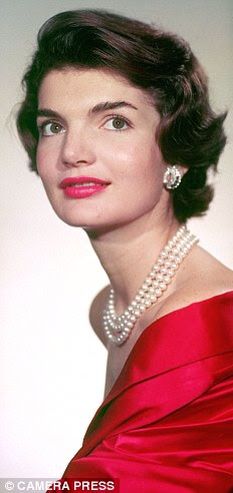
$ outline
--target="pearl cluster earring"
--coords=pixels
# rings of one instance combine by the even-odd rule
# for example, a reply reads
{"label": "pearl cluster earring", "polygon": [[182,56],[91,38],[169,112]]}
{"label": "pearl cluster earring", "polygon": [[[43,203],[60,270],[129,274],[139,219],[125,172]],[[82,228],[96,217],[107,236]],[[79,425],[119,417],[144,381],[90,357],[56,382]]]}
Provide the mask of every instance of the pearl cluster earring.
{"label": "pearl cluster earring", "polygon": [[181,183],[182,175],[178,167],[174,165],[173,166],[169,165],[168,165],[164,174],[163,183],[164,184],[166,189],[169,190],[173,190],[177,188],[180,184]]}

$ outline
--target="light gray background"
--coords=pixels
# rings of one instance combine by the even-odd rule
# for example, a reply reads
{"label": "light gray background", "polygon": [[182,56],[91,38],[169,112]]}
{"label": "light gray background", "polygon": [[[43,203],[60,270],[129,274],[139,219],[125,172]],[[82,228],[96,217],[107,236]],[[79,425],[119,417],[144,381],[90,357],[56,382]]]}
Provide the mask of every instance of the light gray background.
{"label": "light gray background", "polygon": [[1,2],[1,46],[2,50],[1,71],[1,120],[2,130],[0,179],[1,219],[1,326],[4,330],[2,341],[2,359],[4,382],[2,387],[1,428],[3,449],[0,475],[15,477],[57,477],[61,475],[68,461],[80,446],[83,434],[103,395],[106,354],[104,349],[92,333],[88,321],[88,310],[91,299],[107,280],[83,232],[66,226],[52,212],[38,178],[27,170],[26,156],[17,139],[13,123],[12,107],[21,100],[20,79],[33,50],[38,29],[47,18],[58,12],[70,9],[90,7],[108,8],[147,21],[152,21],[180,34],[190,42],[193,49],[206,69],[211,81],[211,98],[217,110],[230,109],[226,125],[229,142],[220,162],[219,173],[216,179],[216,197],[206,218],[190,221],[190,228],[200,236],[202,245],[229,266],[233,267],[232,191],[233,187],[232,130],[232,1],[224,0],[125,0],[117,4],[113,1],[6,0]]}

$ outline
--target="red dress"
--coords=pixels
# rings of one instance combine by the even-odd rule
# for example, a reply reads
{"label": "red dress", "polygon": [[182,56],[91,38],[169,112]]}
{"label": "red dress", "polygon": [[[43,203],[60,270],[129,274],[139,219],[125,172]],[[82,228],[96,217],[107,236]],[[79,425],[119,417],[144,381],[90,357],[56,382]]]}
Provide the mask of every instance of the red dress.
{"label": "red dress", "polygon": [[97,411],[87,430],[82,447],[69,464],[62,478],[119,478],[120,493],[226,493],[233,492],[233,291],[191,305],[168,314],[149,325],[140,336],[134,346],[119,376],[112,389]]}

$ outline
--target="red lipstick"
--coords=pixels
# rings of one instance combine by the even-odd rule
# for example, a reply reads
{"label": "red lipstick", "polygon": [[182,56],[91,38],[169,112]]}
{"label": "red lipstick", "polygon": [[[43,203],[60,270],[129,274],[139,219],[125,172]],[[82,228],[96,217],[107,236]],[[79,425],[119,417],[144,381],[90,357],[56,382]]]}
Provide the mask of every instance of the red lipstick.
{"label": "red lipstick", "polygon": [[64,190],[64,193],[67,197],[76,199],[85,198],[90,196],[105,189],[110,183],[95,177],[85,176],[81,176],[79,177],[73,177],[65,178],[60,184],[60,188]]}

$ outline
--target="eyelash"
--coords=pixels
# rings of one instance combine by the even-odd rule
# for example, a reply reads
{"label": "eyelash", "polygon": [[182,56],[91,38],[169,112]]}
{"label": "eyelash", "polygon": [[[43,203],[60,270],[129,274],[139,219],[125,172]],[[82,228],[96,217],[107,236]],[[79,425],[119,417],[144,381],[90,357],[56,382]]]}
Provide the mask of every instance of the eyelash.
{"label": "eyelash", "polygon": [[[123,115],[116,114],[112,114],[114,115],[108,115],[104,124],[105,124],[112,120],[117,119],[118,119],[127,124],[128,127],[132,128],[132,124],[130,122],[127,118],[122,116]],[[122,129],[114,129],[118,132],[124,131],[128,128],[124,128]]]}
{"label": "eyelash", "polygon": [[[116,119],[117,119],[123,122],[129,126],[126,128],[122,128],[117,129],[116,127],[115,131],[120,132],[127,130],[128,127],[131,128],[132,128],[132,125],[129,120],[121,115],[117,114],[112,114],[114,115],[108,115],[105,122],[104,121],[104,125],[110,121]],[[38,131],[40,136],[43,137],[47,137],[50,135],[43,134],[44,130],[47,125],[52,125],[52,124],[61,126],[62,129],[62,124],[54,120],[47,120],[38,125]],[[56,135],[56,133],[53,134]]]}
{"label": "eyelash", "polygon": [[[43,122],[37,126],[39,134],[42,137],[46,137],[49,135],[43,134],[43,132],[44,130],[47,125],[52,125],[52,124],[61,126],[62,129],[62,124],[61,124],[58,122],[54,120],[47,120]],[[54,135],[56,135],[55,133]]]}

